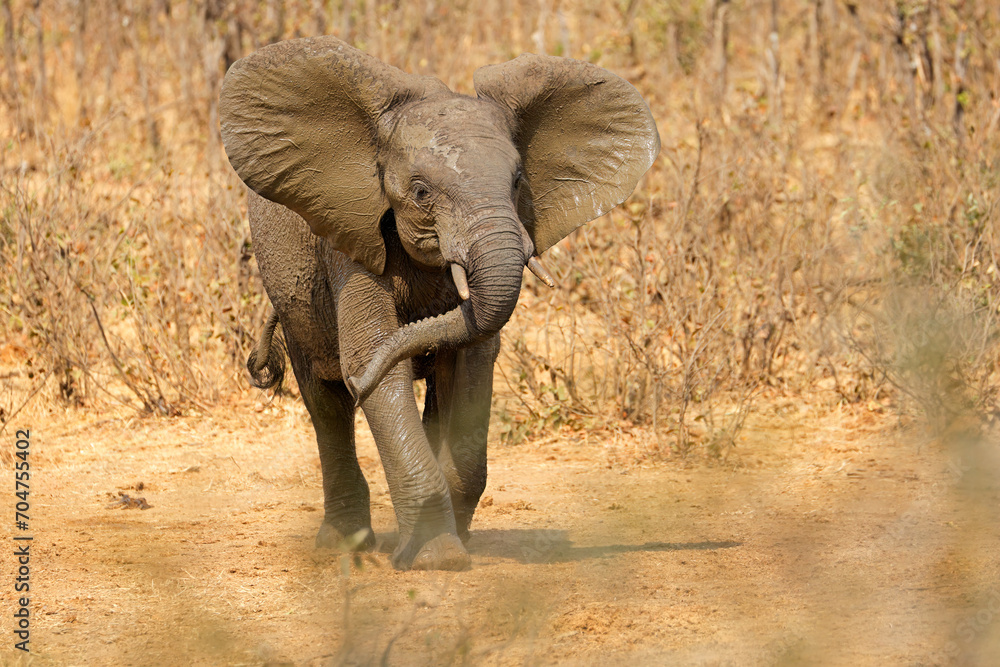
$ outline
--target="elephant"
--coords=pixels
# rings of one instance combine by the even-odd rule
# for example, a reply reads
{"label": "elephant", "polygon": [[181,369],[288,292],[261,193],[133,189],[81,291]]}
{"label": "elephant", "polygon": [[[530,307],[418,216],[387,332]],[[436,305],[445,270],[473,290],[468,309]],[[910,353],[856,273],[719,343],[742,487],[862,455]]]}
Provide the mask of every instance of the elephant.
{"label": "elephant", "polygon": [[[368,485],[356,457],[354,423],[356,407],[363,409],[382,461],[399,531],[399,542],[391,557],[394,568],[461,570],[471,565],[465,544],[473,514],[486,485],[486,451],[494,366],[500,347],[499,333],[518,302],[525,266],[551,286],[554,281],[537,256],[575,229],[626,200],[658,154],[661,142],[650,109],[633,86],[607,70],[573,59],[527,54],[502,64],[480,67],[474,74],[475,97],[453,92],[437,78],[407,74],[331,36],[282,41],[262,48],[231,65],[220,92],[220,131],[230,164],[247,188],[252,246],[273,312],[246,363],[253,385],[275,387],[283,377],[286,351],[319,443],[325,515],[315,542],[318,547],[369,549],[374,546]],[[423,413],[418,410],[414,381],[427,382]],[[284,345],[274,336],[280,322]]]}

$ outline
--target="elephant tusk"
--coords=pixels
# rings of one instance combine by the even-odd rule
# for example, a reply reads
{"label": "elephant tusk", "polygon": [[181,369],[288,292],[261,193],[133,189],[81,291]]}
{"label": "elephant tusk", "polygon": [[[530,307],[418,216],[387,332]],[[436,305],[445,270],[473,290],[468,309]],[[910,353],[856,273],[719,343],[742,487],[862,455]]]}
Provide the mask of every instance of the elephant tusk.
{"label": "elephant tusk", "polygon": [[470,293],[466,273],[463,267],[455,263],[451,263],[451,271],[452,277],[460,297],[463,300],[468,300],[470,297]]}
{"label": "elephant tusk", "polygon": [[554,288],[556,283],[553,277],[537,256],[531,256],[527,263],[527,267],[530,271],[550,288]]}

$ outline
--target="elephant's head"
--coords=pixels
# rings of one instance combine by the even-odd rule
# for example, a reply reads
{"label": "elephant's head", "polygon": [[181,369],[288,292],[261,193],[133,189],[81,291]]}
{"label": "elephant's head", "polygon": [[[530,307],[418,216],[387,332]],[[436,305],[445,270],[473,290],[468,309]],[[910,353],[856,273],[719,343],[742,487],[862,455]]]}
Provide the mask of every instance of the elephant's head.
{"label": "elephant's head", "polygon": [[376,275],[385,271],[386,251],[379,221],[391,208],[402,245],[415,263],[427,269],[450,269],[463,302],[458,309],[403,327],[380,347],[361,378],[347,379],[356,396],[366,396],[397,361],[440,347],[465,345],[495,334],[506,322],[516,305],[525,264],[549,283],[550,279],[536,257],[578,226],[605,213],[626,198],[659,152],[659,137],[648,107],[633,86],[606,70],[572,59],[530,55],[478,70],[473,78],[478,98],[456,95],[437,79],[406,74],[329,36],[273,44],[235,63],[225,77],[220,106],[222,135],[231,164],[251,190],[298,213],[314,231]]}

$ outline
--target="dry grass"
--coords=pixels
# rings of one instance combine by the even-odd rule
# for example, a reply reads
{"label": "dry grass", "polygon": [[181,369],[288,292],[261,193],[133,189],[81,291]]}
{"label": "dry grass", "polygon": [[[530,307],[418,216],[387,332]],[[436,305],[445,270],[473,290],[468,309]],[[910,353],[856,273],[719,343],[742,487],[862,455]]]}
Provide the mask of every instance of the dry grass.
{"label": "dry grass", "polygon": [[245,222],[242,189],[219,148],[215,100],[226,64],[270,40],[330,32],[405,70],[436,74],[452,87],[469,93],[474,68],[533,50],[585,59],[619,72],[640,88],[658,120],[664,151],[631,200],[549,252],[562,288],[545,293],[531,279],[505,338],[498,409],[503,437],[511,441],[555,427],[611,427],[625,420],[652,429],[659,453],[727,455],[755,397],[763,393],[800,394],[820,403],[855,402],[921,413],[942,430],[996,418],[1000,383],[1000,241],[996,217],[1000,82],[998,14],[987,2],[840,3],[829,0],[771,2],[624,2],[492,0],[486,3],[284,2],[61,1],[42,4],[5,0],[0,4],[5,60],[2,91],[9,112],[0,116],[0,326],[19,391],[0,391],[0,416],[7,420],[31,395],[96,409],[120,402],[146,412],[169,414],[206,408],[249,390],[241,364],[267,313]]}

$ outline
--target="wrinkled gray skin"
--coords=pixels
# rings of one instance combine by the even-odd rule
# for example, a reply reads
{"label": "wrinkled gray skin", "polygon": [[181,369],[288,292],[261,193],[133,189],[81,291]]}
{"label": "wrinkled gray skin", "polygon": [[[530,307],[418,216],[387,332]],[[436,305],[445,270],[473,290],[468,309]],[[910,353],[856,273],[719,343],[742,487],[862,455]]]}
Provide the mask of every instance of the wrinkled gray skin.
{"label": "wrinkled gray skin", "polygon": [[[575,228],[623,201],[659,151],[659,139],[648,108],[631,85],[600,68],[572,60],[532,55],[476,71],[477,98],[455,94],[435,79],[404,74],[330,37],[273,44],[236,63],[227,75],[221,97],[221,127],[229,160],[249,188],[249,215],[255,253],[274,312],[247,366],[258,387],[279,383],[285,361],[272,337],[279,320],[293,368],[316,431],[323,473],[325,517],[316,541],[321,548],[342,545],[345,537],[368,531],[356,549],[372,546],[368,485],[356,460],[353,413],[358,402],[370,425],[384,466],[401,536],[392,561],[397,568],[463,569],[470,563],[463,542],[486,482],[486,448],[494,363],[499,349],[499,332],[517,304],[525,264]],[[427,380],[423,417],[417,409],[413,380]]]}

